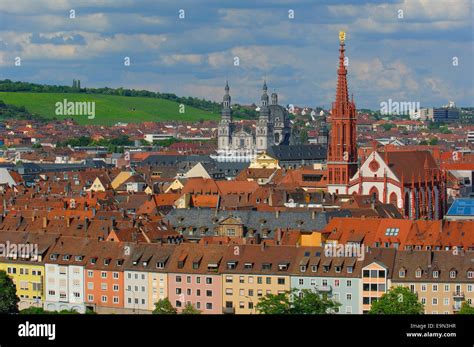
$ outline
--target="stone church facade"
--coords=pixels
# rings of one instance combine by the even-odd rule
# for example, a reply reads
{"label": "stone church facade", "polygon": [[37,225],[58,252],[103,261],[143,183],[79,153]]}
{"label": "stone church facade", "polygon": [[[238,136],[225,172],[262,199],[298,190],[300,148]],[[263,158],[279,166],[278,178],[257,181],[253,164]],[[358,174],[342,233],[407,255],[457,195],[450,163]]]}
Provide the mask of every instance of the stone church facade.
{"label": "stone church facade", "polygon": [[218,126],[218,151],[215,159],[219,161],[243,161],[248,162],[254,160],[258,154],[266,152],[269,147],[276,145],[288,145],[290,141],[291,129],[288,110],[278,104],[278,97],[276,93],[272,93],[270,98],[267,93],[268,88],[265,81],[263,88],[263,92],[261,98],[261,104],[259,112],[259,116],[254,127],[249,130],[235,123],[232,117],[230,89],[227,83],[225,87],[225,94],[223,98],[223,106],[221,115],[221,119]]}

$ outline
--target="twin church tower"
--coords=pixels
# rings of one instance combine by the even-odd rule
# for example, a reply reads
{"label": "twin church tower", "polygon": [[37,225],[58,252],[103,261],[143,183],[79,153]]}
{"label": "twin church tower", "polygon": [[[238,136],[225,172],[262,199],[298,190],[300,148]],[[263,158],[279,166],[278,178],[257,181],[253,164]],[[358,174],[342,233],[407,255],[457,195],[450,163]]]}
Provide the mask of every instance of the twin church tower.
{"label": "twin church tower", "polygon": [[222,118],[218,126],[218,155],[217,160],[224,161],[250,161],[255,158],[257,154],[267,151],[268,148],[274,145],[289,145],[291,129],[288,111],[283,107],[278,104],[278,97],[275,92],[271,94],[271,102],[268,95],[266,82],[264,82],[258,119],[255,128],[247,128],[243,125],[238,125],[233,122],[231,107],[231,97],[229,93],[230,88],[226,82],[225,90],[225,94],[223,98]]}

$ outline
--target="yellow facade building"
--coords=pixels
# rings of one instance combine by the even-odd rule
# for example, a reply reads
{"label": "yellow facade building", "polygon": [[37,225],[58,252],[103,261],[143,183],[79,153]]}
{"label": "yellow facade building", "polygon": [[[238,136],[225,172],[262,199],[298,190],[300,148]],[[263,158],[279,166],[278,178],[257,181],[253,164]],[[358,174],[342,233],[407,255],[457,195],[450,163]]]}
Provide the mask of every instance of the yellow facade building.
{"label": "yellow facade building", "polygon": [[17,296],[20,298],[19,307],[20,310],[33,306],[42,307],[44,296],[44,277],[45,269],[43,259],[48,249],[56,242],[58,235],[48,235],[36,233],[20,232],[2,232],[0,235],[0,269],[6,272],[12,279],[16,287]]}
{"label": "yellow facade building", "polygon": [[31,306],[41,307],[44,295],[44,265],[40,263],[35,264],[29,263],[10,261],[2,259],[0,262],[0,270],[4,271],[12,278],[17,290],[17,295],[20,299],[19,306],[20,311]]}

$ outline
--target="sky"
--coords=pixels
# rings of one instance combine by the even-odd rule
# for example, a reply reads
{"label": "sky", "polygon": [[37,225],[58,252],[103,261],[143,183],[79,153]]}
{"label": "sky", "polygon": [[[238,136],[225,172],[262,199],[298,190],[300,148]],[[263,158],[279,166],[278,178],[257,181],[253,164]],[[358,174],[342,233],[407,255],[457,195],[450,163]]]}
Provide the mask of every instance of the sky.
{"label": "sky", "polygon": [[[71,85],[73,79],[80,79],[82,87],[122,87],[174,93],[180,96],[193,96],[221,102],[226,79],[231,87],[232,101],[243,104],[260,103],[261,89],[265,78],[270,92],[277,91],[281,105],[293,104],[312,107],[319,106],[328,108],[335,97],[338,59],[339,31],[345,30],[349,88],[358,108],[380,109],[381,102],[419,102],[421,106],[441,106],[451,100],[460,106],[474,106],[474,17],[472,0],[382,0],[378,1],[356,0],[142,0],[0,0],[0,78],[47,84]],[[16,57],[21,58],[21,66],[15,66]],[[130,57],[130,66],[124,64],[126,57]],[[71,18],[72,9],[76,18]],[[240,64],[235,65],[236,56]]]}

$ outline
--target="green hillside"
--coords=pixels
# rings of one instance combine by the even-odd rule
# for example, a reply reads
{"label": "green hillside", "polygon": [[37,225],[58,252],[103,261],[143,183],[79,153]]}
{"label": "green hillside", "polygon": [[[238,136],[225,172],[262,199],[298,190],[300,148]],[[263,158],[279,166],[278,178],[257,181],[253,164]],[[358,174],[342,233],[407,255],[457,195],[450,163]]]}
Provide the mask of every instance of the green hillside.
{"label": "green hillside", "polygon": [[[80,124],[91,124],[112,125],[118,122],[123,122],[128,123],[133,122],[156,121],[175,120],[180,121],[214,120],[220,118],[217,114],[185,105],[184,113],[180,113],[180,104],[172,101],[158,98],[138,97],[77,93],[45,93],[23,92],[0,92],[0,100],[3,100],[5,104],[10,104],[18,106],[24,106],[31,114],[38,114],[45,118],[49,119],[58,118],[56,119],[73,118]],[[57,102],[63,102],[64,99],[74,102],[95,102],[95,119],[88,119],[87,115],[65,116],[55,114]]]}

